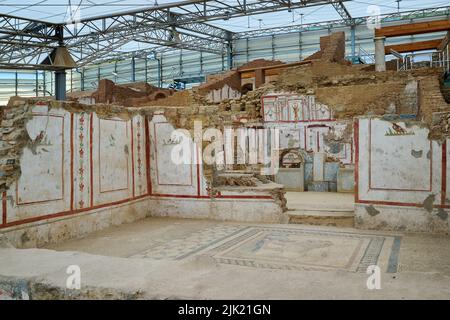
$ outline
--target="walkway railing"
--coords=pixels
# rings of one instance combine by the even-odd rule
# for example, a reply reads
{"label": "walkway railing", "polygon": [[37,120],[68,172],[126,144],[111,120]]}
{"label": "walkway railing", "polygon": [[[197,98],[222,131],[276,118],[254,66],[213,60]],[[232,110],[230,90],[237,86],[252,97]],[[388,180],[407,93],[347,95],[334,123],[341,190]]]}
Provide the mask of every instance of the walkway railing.
{"label": "walkway railing", "polygon": [[450,73],[450,62],[449,47],[448,45],[444,50],[436,52],[418,53],[413,54],[409,54],[404,57],[403,61],[398,60],[398,70],[401,71],[412,70],[424,67],[438,68],[442,69],[444,73]]}

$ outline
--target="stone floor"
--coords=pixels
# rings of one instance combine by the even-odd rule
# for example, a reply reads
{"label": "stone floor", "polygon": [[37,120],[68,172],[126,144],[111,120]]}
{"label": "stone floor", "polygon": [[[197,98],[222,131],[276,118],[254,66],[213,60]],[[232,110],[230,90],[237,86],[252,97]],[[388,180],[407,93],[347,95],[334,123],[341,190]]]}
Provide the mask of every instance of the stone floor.
{"label": "stone floor", "polygon": [[[142,298],[255,299],[450,299],[450,237],[442,235],[399,234],[295,225],[270,225],[223,223],[208,221],[164,219],[149,219],[99,232],[83,239],[70,241],[41,250],[0,249],[0,276],[31,279],[64,289],[67,265],[79,265],[82,271],[82,283],[85,287],[94,288],[120,293],[140,292]],[[382,272],[381,290],[368,290],[366,269],[372,265],[378,265]]]}

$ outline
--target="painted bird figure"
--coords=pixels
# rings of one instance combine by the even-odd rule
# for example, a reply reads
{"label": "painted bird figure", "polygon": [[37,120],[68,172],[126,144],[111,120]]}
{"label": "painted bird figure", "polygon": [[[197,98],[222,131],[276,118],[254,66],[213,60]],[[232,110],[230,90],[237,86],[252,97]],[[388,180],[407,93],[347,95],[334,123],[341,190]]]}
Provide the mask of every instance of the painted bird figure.
{"label": "painted bird figure", "polygon": [[394,123],[393,126],[393,128],[397,134],[405,134],[407,133],[405,129],[398,125],[399,124]]}

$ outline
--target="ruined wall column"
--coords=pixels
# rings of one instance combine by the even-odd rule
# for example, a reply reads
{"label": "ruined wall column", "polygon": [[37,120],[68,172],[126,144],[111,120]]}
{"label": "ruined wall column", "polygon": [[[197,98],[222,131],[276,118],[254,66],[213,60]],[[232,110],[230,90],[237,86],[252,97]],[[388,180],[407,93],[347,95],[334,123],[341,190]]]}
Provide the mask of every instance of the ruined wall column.
{"label": "ruined wall column", "polygon": [[260,87],[265,84],[265,70],[261,69],[256,69],[255,72],[255,89],[259,88]]}
{"label": "ruined wall column", "polygon": [[375,40],[375,67],[376,71],[381,72],[386,71],[386,67],[385,46],[385,42],[386,38],[384,37],[375,37],[374,42]]}

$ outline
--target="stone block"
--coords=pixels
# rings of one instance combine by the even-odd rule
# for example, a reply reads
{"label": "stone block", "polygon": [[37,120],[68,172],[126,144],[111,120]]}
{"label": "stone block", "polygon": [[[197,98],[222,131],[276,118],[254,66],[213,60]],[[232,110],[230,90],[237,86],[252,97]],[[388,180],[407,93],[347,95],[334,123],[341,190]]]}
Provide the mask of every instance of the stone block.
{"label": "stone block", "polygon": [[315,153],[314,156],[314,162],[313,177],[313,181],[320,182],[325,181],[325,164],[327,156],[326,153]]}
{"label": "stone block", "polygon": [[275,178],[276,183],[284,185],[286,190],[291,191],[304,192],[304,185],[305,181],[304,174],[305,171],[303,165],[299,168],[280,168],[278,173]]}
{"label": "stone block", "polygon": [[313,181],[313,163],[309,162],[306,162],[304,167],[305,171],[304,173],[305,185],[309,184],[308,183]]}
{"label": "stone block", "polygon": [[340,168],[338,172],[337,179],[337,191],[341,193],[354,193],[355,191],[355,175],[354,168]]}
{"label": "stone block", "polygon": [[340,168],[340,163],[336,162],[326,162],[325,165],[324,180],[330,182],[337,182],[337,178],[338,172]]}
{"label": "stone block", "polygon": [[337,191],[337,182],[328,182],[329,184],[329,192],[333,192],[336,193]]}
{"label": "stone block", "polygon": [[309,184],[308,182],[308,187],[307,187],[309,192],[330,192],[330,186],[329,182],[310,182]]}

